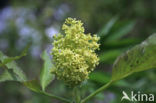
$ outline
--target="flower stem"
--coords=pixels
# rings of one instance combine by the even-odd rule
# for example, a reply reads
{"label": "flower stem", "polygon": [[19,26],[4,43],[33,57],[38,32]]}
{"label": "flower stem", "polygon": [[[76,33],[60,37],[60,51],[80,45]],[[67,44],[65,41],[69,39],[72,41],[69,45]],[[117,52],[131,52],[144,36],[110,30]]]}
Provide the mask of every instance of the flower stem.
{"label": "flower stem", "polygon": [[85,103],[90,99],[92,98],[97,94],[101,92],[107,88],[112,84],[112,81],[109,82],[95,91],[81,101],[81,103]]}
{"label": "flower stem", "polygon": [[80,93],[78,89],[78,87],[75,87],[73,90],[73,100],[74,98],[73,102],[76,103],[80,103]]}
{"label": "flower stem", "polygon": [[75,88],[76,98],[76,103],[80,103],[80,93],[78,89],[78,87]]}

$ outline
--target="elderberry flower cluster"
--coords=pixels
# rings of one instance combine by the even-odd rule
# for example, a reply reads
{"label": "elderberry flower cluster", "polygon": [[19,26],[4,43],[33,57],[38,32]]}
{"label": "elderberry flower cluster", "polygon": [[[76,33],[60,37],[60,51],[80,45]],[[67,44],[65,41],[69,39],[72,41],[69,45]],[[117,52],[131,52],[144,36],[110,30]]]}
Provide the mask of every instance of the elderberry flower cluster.
{"label": "elderberry flower cluster", "polygon": [[85,80],[88,79],[88,76],[90,72],[94,70],[95,66],[98,65],[99,61],[99,59],[95,52],[96,49],[99,49],[99,45],[97,42],[99,41],[99,37],[95,36],[97,35],[91,36],[91,34],[85,34],[84,31],[83,23],[79,20],[73,19],[68,17],[62,27],[62,31],[63,30],[65,35],[59,34],[55,35],[54,38],[54,42],[52,43],[53,47],[52,52],[53,57],[53,61],[56,67],[56,69],[52,71],[56,75],[57,79],[62,80],[68,85],[70,86],[74,86],[78,85]]}

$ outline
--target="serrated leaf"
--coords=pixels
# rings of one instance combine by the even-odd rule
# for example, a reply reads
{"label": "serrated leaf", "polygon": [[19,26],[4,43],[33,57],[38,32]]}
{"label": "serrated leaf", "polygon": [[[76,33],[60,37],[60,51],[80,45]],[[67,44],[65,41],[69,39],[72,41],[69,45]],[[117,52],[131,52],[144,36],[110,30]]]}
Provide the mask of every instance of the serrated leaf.
{"label": "serrated leaf", "polygon": [[2,82],[10,80],[14,80],[13,76],[12,78],[11,72],[10,74],[9,72],[6,68],[4,71],[0,76],[0,82]]}
{"label": "serrated leaf", "polygon": [[42,56],[41,56],[44,61],[44,64],[43,68],[41,72],[40,79],[40,83],[43,91],[45,91],[45,88],[49,85],[52,80],[54,80],[54,76],[51,72],[51,70],[55,68],[53,64],[52,65],[52,60],[51,60],[49,55],[48,55],[46,51],[45,50],[42,54]]}
{"label": "serrated leaf", "polygon": [[[4,69],[7,69],[8,71],[12,71],[12,72],[8,72],[8,73],[12,73],[12,74],[10,74],[10,75],[14,75],[14,77],[16,77],[16,79],[17,81],[25,81],[26,80],[26,77],[25,74],[23,72],[17,65],[15,61],[10,61],[7,64],[3,65]],[[6,60],[7,58],[10,58],[5,55],[0,51],[0,60],[2,63],[3,64],[4,60]],[[7,78],[9,78],[9,77],[6,77],[6,75],[4,74],[5,76],[3,76],[3,80],[5,80],[4,77],[6,77],[6,80],[7,80]],[[6,72],[6,71],[5,71]],[[9,76],[9,75],[8,75]],[[14,80],[15,80],[15,79]]]}
{"label": "serrated leaf", "polygon": [[[28,44],[21,54],[18,56],[12,57],[8,57],[4,59],[3,58],[3,62],[1,61],[3,63],[0,63],[0,67],[3,66],[8,63],[15,60],[19,59],[24,56],[26,56],[28,50],[30,46],[30,44]],[[0,52],[0,59],[2,56],[3,55],[1,51]]]}
{"label": "serrated leaf", "polygon": [[96,34],[99,36],[105,36],[109,33],[111,29],[118,19],[118,16],[113,17],[109,22],[108,20],[108,23]]}
{"label": "serrated leaf", "polygon": [[70,101],[64,98],[60,97],[57,96],[46,92],[42,91],[40,85],[37,80],[30,80],[32,81],[27,81],[22,83],[29,89],[35,92],[43,95],[48,96],[52,98],[53,98],[63,101],[63,103],[72,103]]}
{"label": "serrated leaf", "polygon": [[24,85],[31,90],[38,93],[42,93],[40,86],[37,80],[30,80],[32,81],[28,81],[24,82]]}
{"label": "serrated leaf", "polygon": [[156,68],[156,34],[151,35],[147,40],[146,40],[141,43],[142,44],[137,45],[120,56],[118,57],[114,64],[112,74],[112,81],[116,81],[126,77],[136,72],[138,72],[154,68]]}

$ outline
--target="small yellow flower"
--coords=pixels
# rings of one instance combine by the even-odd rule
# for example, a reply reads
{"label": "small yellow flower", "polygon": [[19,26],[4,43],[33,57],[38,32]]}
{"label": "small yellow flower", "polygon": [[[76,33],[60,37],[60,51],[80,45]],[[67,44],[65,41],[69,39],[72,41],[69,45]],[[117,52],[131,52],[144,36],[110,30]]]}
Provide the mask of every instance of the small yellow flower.
{"label": "small yellow flower", "polygon": [[99,44],[97,43],[99,40],[99,36],[98,38],[95,34],[93,37],[89,34],[85,34],[84,31],[83,23],[79,20],[73,19],[68,17],[62,27],[63,32],[64,30],[65,35],[59,34],[54,36],[53,49],[52,48],[53,62],[55,63],[56,69],[52,72],[56,74],[56,75],[59,80],[63,80],[67,85],[71,86],[75,86],[79,84],[88,78],[89,73],[94,70],[95,66],[98,65],[99,61],[99,59],[95,52],[95,50],[99,49]]}

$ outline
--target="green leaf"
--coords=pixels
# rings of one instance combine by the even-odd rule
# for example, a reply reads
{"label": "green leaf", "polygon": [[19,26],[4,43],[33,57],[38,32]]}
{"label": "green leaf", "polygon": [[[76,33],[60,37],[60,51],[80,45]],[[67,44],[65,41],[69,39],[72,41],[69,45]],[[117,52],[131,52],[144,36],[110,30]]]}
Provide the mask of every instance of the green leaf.
{"label": "green leaf", "polygon": [[39,83],[38,84],[37,80],[30,80],[32,81],[28,81],[24,82],[24,85],[31,90],[38,93],[42,93]]}
{"label": "green leaf", "polygon": [[104,84],[110,81],[111,77],[111,76],[103,72],[92,72],[89,77],[90,80],[98,82]]}
{"label": "green leaf", "polygon": [[49,85],[52,80],[54,80],[54,74],[51,73],[51,70],[55,68],[53,64],[52,65],[52,61],[46,51],[45,50],[42,54],[42,56],[41,56],[44,61],[44,65],[42,71],[41,70],[40,80],[41,86],[43,91],[45,91],[45,88]]}
{"label": "green leaf", "polygon": [[7,80],[15,81],[19,81],[21,82],[26,80],[26,77],[22,70],[19,68],[14,60],[20,59],[21,57],[25,56],[27,52],[30,45],[31,44],[28,44],[21,54],[20,56],[10,57],[8,57],[5,55],[0,51],[0,66],[4,68],[5,69],[4,71],[0,76],[0,82],[9,81]]}
{"label": "green leaf", "polygon": [[[1,62],[0,67],[3,66],[8,63],[14,60],[20,59],[22,57],[27,55],[27,52],[30,46],[30,44],[28,44],[21,54],[21,55],[13,57],[8,57],[4,59],[3,58],[3,63],[1,60],[2,64]],[[0,50],[0,59],[3,55],[1,51]]]}
{"label": "green leaf", "polygon": [[107,39],[107,41],[111,41],[116,40],[122,37],[130,32],[133,28],[136,22],[135,21],[131,21],[121,27],[116,31],[114,31],[114,33],[110,35]]}
{"label": "green leaf", "polygon": [[112,50],[108,51],[101,53],[99,57],[100,57],[100,62],[108,63],[109,62],[112,60],[115,60],[116,57],[121,54],[122,51],[120,50]]}
{"label": "green leaf", "polygon": [[10,72],[6,69],[5,70],[0,76],[0,82],[2,82],[10,80],[14,80],[14,79],[11,74],[12,73],[8,73]]}
{"label": "green leaf", "polygon": [[[4,68],[4,72],[2,74],[1,72],[0,78],[0,82],[3,82],[9,80],[13,81],[17,81],[23,84],[28,88],[33,91],[50,97],[53,98],[63,101],[65,103],[70,103],[70,101],[64,98],[45,92],[41,90],[40,85],[37,81],[38,80],[35,80],[27,81],[26,77],[22,70],[18,67],[15,61],[12,60],[16,59],[21,57],[19,56],[14,57],[16,58],[12,57],[10,58],[5,55],[0,51],[0,61],[2,65],[0,65]],[[43,87],[41,88],[44,90],[47,85],[54,79],[54,76],[50,73],[50,69],[55,66],[52,65],[52,64],[50,59],[47,53],[45,51],[42,56],[43,60],[45,61],[43,70],[41,74],[41,82]],[[22,55],[26,55],[24,54],[22,53]],[[25,54],[25,51],[24,52]]]}
{"label": "green leaf", "polygon": [[104,41],[103,44],[104,46],[109,47],[120,47],[133,45],[139,43],[141,43],[139,42],[143,40],[139,38],[125,38],[121,40],[108,41]]}
{"label": "green leaf", "polygon": [[[2,66],[4,67],[2,68],[6,69],[4,73],[3,75],[2,73],[3,77],[3,82],[4,80],[8,80],[8,78],[12,78],[8,76],[11,75],[13,76],[11,77],[16,77],[16,80],[15,78],[11,80],[24,81],[26,80],[26,77],[22,70],[18,67],[15,61],[10,61],[6,64]],[[8,60],[6,59],[10,58],[5,55],[0,51],[0,60],[2,63],[3,64],[4,60]],[[4,78],[5,76],[6,78],[7,79]]]}
{"label": "green leaf", "polygon": [[72,103],[70,101],[66,99],[52,94],[42,91],[40,85],[37,80],[30,80],[32,81],[27,81],[22,83],[29,89],[35,92],[43,95],[48,96],[52,98],[53,98],[63,101],[63,103]]}
{"label": "green leaf", "polygon": [[109,22],[108,20],[108,23],[96,34],[100,36],[105,36],[109,33],[111,29],[118,19],[118,16],[113,17]]}
{"label": "green leaf", "polygon": [[[91,73],[89,77],[90,79],[91,80],[97,82],[101,84],[105,84],[109,82],[111,79],[111,75],[109,75],[103,72],[94,72],[92,73]],[[113,86],[124,87],[130,87],[131,85],[125,81],[123,80],[121,80],[113,84]]]}
{"label": "green leaf", "polygon": [[[156,34],[153,34],[146,40],[141,43],[142,44],[137,45],[120,56],[117,59],[114,64],[112,74],[112,79],[107,83],[92,93],[88,96],[86,98],[82,99],[81,103],[86,103],[89,99],[93,98],[93,97],[107,88],[113,84],[114,82],[124,78],[136,72],[144,71],[150,69],[154,68],[156,69],[156,38]],[[124,82],[122,83],[118,84],[120,85],[124,85],[126,86]],[[102,75],[100,78],[101,79]]]}
{"label": "green leaf", "polygon": [[147,40],[146,40],[141,43],[142,44],[137,45],[120,56],[118,57],[114,64],[112,74],[112,81],[116,81],[126,77],[136,72],[138,72],[154,68],[156,68],[156,34],[151,35]]}

